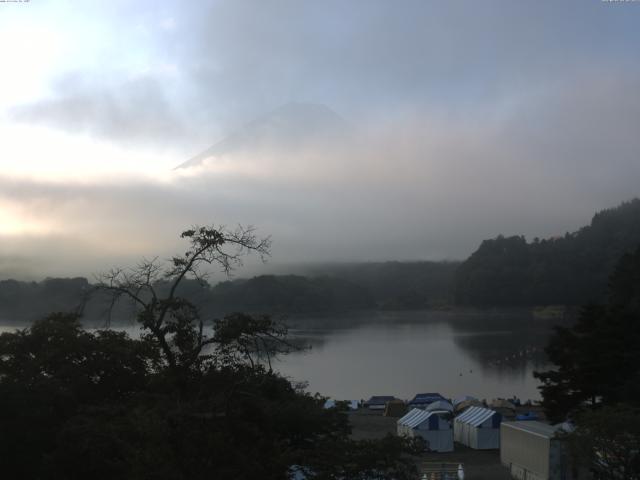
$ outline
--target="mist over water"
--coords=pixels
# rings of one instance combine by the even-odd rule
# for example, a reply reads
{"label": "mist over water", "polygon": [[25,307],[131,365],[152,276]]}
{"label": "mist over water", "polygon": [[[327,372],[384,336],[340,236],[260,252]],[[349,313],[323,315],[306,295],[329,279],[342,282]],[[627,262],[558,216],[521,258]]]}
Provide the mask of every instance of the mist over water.
{"label": "mist over water", "polygon": [[429,311],[415,312],[376,312],[358,317],[335,318],[333,324],[322,324],[322,319],[307,320],[306,324],[291,330],[292,336],[310,345],[311,349],[281,358],[276,369],[293,380],[309,382],[308,390],[339,399],[360,399],[375,395],[393,395],[406,399],[420,392],[433,391],[451,397],[467,394],[486,399],[517,396],[522,400],[540,398],[533,372],[547,366],[543,349],[552,327],[552,322],[532,319],[524,313],[448,313]]}
{"label": "mist over water", "polygon": [[[424,478],[451,470],[468,479],[600,475],[639,478],[640,413],[640,134],[639,0],[510,1],[340,0],[58,1],[0,0],[0,470],[2,478]],[[467,424],[461,437],[434,415],[404,427],[377,412],[324,409],[324,397],[351,401],[386,395],[409,401],[420,392],[437,392],[446,398],[519,399],[560,435],[540,444],[524,437],[547,428],[515,426],[519,434],[490,432],[491,446]]]}
{"label": "mist over water", "polygon": [[[373,312],[285,319],[293,342],[310,348],[279,357],[273,368],[293,381],[308,382],[308,391],[339,399],[365,399],[373,395],[393,395],[407,400],[418,392],[435,391],[447,397],[466,395],[489,399],[516,396],[523,400],[540,398],[532,371],[548,368],[543,350],[555,321],[535,319],[525,312],[511,311],[496,311],[444,312],[426,311]],[[125,331],[133,338],[140,336],[140,326],[132,324],[113,327]],[[0,333],[20,328],[8,322],[0,326]]]}

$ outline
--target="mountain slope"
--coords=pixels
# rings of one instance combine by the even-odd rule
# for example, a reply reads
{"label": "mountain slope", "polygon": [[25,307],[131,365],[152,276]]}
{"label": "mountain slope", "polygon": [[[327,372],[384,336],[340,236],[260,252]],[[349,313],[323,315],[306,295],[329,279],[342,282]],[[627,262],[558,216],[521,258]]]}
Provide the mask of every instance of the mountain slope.
{"label": "mountain slope", "polygon": [[483,241],[479,248],[458,268],[455,281],[455,293],[456,303],[464,305],[537,305],[564,304],[579,305],[604,299],[608,278],[614,266],[622,255],[636,249],[640,243],[640,199],[634,199],[615,208],[599,212],[593,218],[591,224],[561,238],[555,238],[527,243],[524,237],[502,237]]}
{"label": "mountain slope", "polygon": [[317,147],[326,142],[333,142],[342,139],[351,129],[350,124],[331,109],[323,105],[304,103],[289,103],[247,124],[229,136],[192,158],[178,166],[177,169],[199,166],[209,159],[214,159],[241,153],[256,153],[261,152],[276,153],[289,152],[308,147]]}

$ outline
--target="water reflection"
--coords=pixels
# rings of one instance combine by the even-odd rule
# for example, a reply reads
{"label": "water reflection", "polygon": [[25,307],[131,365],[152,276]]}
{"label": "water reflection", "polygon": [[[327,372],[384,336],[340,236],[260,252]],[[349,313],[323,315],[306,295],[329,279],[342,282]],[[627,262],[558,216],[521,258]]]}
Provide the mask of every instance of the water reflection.
{"label": "water reflection", "polygon": [[[367,398],[372,395],[393,395],[408,399],[420,391],[436,391],[450,397],[468,394],[481,398],[510,397],[515,395],[524,400],[540,398],[532,372],[547,367],[543,350],[555,322],[535,319],[525,312],[509,311],[456,311],[450,312],[428,311],[408,312],[367,312],[356,315],[333,315],[329,317],[288,318],[292,340],[300,346],[306,345],[310,348],[281,358],[274,367],[293,380],[308,382],[310,391],[337,398]],[[135,338],[141,333],[137,325],[119,326]],[[0,332],[15,330],[14,326],[0,326]]]}
{"label": "water reflection", "polygon": [[335,316],[329,319],[316,318],[296,319],[291,332],[294,337],[311,345],[310,351],[293,354],[281,360],[278,367],[282,373],[296,380],[308,380],[310,391],[318,391],[337,398],[364,398],[374,394],[390,394],[407,398],[419,391],[439,391],[447,396],[470,394],[483,398],[505,397],[538,398],[537,384],[532,375],[533,370],[544,368],[546,361],[543,350],[554,322],[534,319],[525,312],[428,312],[376,312],[358,316]]}

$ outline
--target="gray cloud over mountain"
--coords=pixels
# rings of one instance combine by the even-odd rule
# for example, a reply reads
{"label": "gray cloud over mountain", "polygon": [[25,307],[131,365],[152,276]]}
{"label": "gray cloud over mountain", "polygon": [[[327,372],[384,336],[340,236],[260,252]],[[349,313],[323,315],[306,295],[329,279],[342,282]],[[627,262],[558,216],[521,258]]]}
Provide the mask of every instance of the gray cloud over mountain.
{"label": "gray cloud over mountain", "polygon": [[114,140],[129,145],[137,143],[153,144],[157,147],[166,146],[168,142],[184,141],[187,131],[184,121],[167,99],[158,80],[151,77],[134,79],[112,88],[73,75],[69,75],[56,81],[54,97],[15,107],[11,111],[11,117],[20,122],[50,125],[78,134],[89,134]]}
{"label": "gray cloud over mountain", "polygon": [[115,2],[115,7],[101,11],[78,11],[76,21],[102,15],[110,33],[119,37],[116,47],[142,50],[144,69],[131,71],[107,61],[100,71],[59,72],[52,95],[15,109],[16,118],[26,121],[39,121],[107,136],[115,140],[146,137],[147,141],[162,142],[166,133],[173,139],[186,128],[200,142],[199,135],[229,132],[246,121],[293,100],[325,104],[357,123],[421,112],[439,112],[476,118],[499,113],[506,105],[528,101],[567,82],[581,83],[580,75],[633,72],[638,66],[632,45],[638,44],[633,11],[626,6],[612,7],[596,2],[482,2],[437,2],[409,1],[399,5],[389,1],[323,2],[229,2],[167,3],[153,16],[150,1],[133,7],[127,2]]}
{"label": "gray cloud over mountain", "polygon": [[[35,123],[95,137],[134,149],[176,150],[176,165],[213,145],[235,139],[241,146],[200,168],[173,173],[168,181],[135,179],[55,183],[38,180],[0,178],[0,200],[27,207],[32,215],[54,219],[61,228],[39,237],[4,239],[3,256],[49,257],[51,272],[88,272],[141,255],[169,255],[177,245],[177,233],[195,223],[252,223],[274,236],[273,265],[293,261],[464,258],[482,239],[500,234],[561,235],[588,222],[593,212],[638,195],[640,138],[636,130],[640,118],[638,46],[638,5],[611,5],[601,2],[328,2],[231,2],[167,3],[152,13],[151,3],[114,2],[112,8],[96,11],[83,6],[70,16],[72,23],[100,14],[108,32],[119,32],[118,49],[125,45],[145,59],[143,68],[131,72],[114,60],[97,69],[53,72],[50,94],[12,107],[9,117],[23,124]],[[347,139],[313,139],[314,127],[303,149],[283,134],[276,148],[238,135],[246,125],[291,102],[327,106],[353,126]]]}

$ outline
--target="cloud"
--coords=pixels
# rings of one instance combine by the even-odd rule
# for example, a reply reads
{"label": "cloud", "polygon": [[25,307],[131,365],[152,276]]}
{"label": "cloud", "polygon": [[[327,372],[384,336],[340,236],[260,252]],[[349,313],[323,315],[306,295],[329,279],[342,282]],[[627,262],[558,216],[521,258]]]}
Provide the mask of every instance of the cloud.
{"label": "cloud", "polygon": [[[68,11],[67,28],[81,32],[79,25],[90,25],[103,36],[96,49],[104,63],[89,62],[70,80],[68,71],[55,72],[53,94],[17,108],[14,115],[24,121],[44,122],[62,128],[85,131],[114,140],[161,144],[183,140],[190,141],[196,151],[206,139],[209,143],[257,115],[294,100],[327,104],[357,123],[412,113],[446,112],[467,116],[481,116],[496,106],[566,80],[586,66],[635,64],[635,52],[632,47],[638,36],[627,5],[614,8],[594,2],[538,2],[530,4],[501,1],[483,2],[481,8],[470,2],[404,2],[402,6],[385,1],[349,2],[248,2],[218,1],[164,6],[155,13],[154,2],[117,2],[107,10],[97,7]],[[91,59],[96,52],[83,52],[79,37],[73,47]]]}
{"label": "cloud", "polygon": [[2,254],[40,258],[50,274],[88,274],[116,264],[131,264],[137,257],[158,255],[167,257],[180,248],[178,233],[193,224],[254,224],[263,232],[274,236],[274,253],[269,267],[253,264],[248,272],[257,273],[292,262],[366,260],[454,259],[467,257],[483,239],[500,234],[526,234],[529,238],[562,234],[588,223],[594,211],[615,205],[638,194],[637,180],[640,168],[636,158],[640,142],[632,127],[640,114],[640,103],[628,96],[640,83],[640,76],[595,72],[579,72],[580,88],[572,81],[556,84],[556,88],[535,92],[527,102],[515,103],[482,120],[438,113],[409,115],[385,124],[377,123],[357,128],[348,141],[307,145],[305,150],[240,149],[226,159],[225,169],[214,163],[175,173],[158,181],[133,176],[77,182],[0,178],[0,211],[9,212],[25,230],[4,232]]}
{"label": "cloud", "polygon": [[119,143],[132,144],[138,143],[147,144],[151,142],[158,147],[182,142],[187,134],[187,127],[181,113],[172,105],[158,80],[151,77],[142,77],[130,80],[116,86],[105,86],[97,79],[79,74],[66,76],[57,80],[55,87],[55,94],[50,98],[39,100],[12,108],[10,112],[11,117],[16,121],[51,126],[75,133],[86,133],[100,137],[105,137]]}
{"label": "cloud", "polygon": [[[114,2],[107,10],[70,10],[64,20],[73,33],[80,24],[103,28],[99,60],[79,64],[75,75],[63,68],[51,72],[51,92],[11,109],[11,118],[25,127],[35,123],[124,145],[134,163],[138,149],[182,151],[174,163],[145,158],[146,176],[93,176],[78,183],[70,166],[52,182],[35,173],[19,178],[0,177],[0,217],[5,218],[1,255],[40,258],[49,273],[88,273],[144,255],[170,255],[179,245],[176,234],[189,225],[215,222],[253,224],[274,237],[273,264],[300,261],[464,258],[484,239],[501,233],[543,237],[568,232],[588,223],[593,212],[638,195],[640,137],[635,130],[640,118],[640,76],[635,48],[639,34],[629,5],[575,2],[409,2],[229,2],[165,5],[157,12],[147,3]],[[286,142],[277,150],[239,149],[223,161],[212,159],[207,167],[169,174],[170,168],[220,140],[246,122],[293,100],[326,104],[354,124],[354,136],[347,142],[324,141],[299,149]],[[107,163],[115,154],[89,142],[74,155],[90,164]],[[46,154],[40,164],[61,164],[68,152],[62,143]],[[17,164],[29,163],[21,154],[24,136],[14,147]],[[33,142],[42,142],[42,134],[35,130]],[[94,49],[83,53],[93,59]]]}

